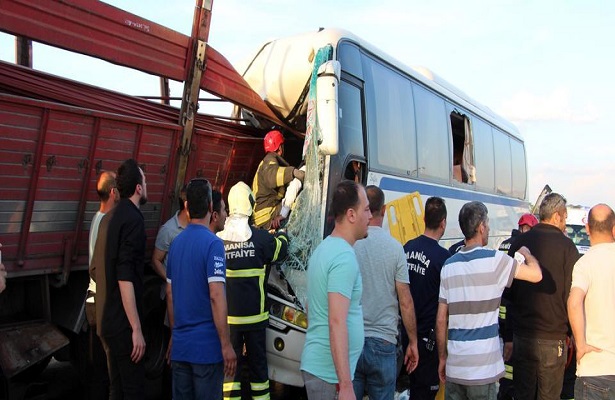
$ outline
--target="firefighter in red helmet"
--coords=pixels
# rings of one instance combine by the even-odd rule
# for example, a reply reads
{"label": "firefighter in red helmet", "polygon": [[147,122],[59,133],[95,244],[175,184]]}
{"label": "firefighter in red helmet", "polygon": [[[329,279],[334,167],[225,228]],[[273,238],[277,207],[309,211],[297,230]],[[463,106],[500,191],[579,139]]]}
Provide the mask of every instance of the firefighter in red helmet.
{"label": "firefighter in red helmet", "polygon": [[284,146],[284,138],[281,132],[277,130],[273,130],[268,132],[264,139],[264,147],[266,154],[259,166],[253,181],[252,188],[255,197],[254,216],[254,222],[257,227],[268,229],[278,229],[284,217],[280,212],[282,206],[281,202],[285,195],[286,191],[286,186],[295,178],[303,181],[305,172],[292,166],[283,158]]}

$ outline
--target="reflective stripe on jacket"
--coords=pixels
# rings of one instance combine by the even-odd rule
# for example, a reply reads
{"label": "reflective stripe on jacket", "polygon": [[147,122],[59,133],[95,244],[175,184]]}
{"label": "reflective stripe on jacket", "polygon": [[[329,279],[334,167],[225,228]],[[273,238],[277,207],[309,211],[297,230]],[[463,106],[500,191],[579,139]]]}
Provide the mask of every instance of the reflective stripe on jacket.
{"label": "reflective stripe on jacket", "polygon": [[288,250],[288,237],[282,233],[275,236],[264,230],[253,227],[250,227],[252,234],[251,238],[243,242],[224,241],[226,260],[226,291],[228,307],[228,324],[233,325],[240,325],[250,329],[266,327],[268,319],[268,311],[265,307],[266,301],[266,285],[271,263],[285,258]]}
{"label": "reflective stripe on jacket", "polygon": [[290,166],[284,159],[274,152],[269,152],[260,163],[253,181],[252,189],[255,197],[254,216],[255,225],[259,227],[269,228],[269,224],[272,218],[276,216],[279,212],[281,202],[284,197],[287,185],[292,181],[294,167]]}

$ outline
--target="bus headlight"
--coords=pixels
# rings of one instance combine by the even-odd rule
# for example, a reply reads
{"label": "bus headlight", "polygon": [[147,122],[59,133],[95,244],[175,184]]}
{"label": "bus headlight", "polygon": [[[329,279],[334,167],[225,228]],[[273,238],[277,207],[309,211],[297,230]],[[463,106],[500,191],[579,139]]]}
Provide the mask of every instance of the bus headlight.
{"label": "bus headlight", "polygon": [[299,310],[294,308],[274,301],[271,305],[269,311],[271,315],[289,323],[304,329],[307,329],[307,315],[303,312]]}

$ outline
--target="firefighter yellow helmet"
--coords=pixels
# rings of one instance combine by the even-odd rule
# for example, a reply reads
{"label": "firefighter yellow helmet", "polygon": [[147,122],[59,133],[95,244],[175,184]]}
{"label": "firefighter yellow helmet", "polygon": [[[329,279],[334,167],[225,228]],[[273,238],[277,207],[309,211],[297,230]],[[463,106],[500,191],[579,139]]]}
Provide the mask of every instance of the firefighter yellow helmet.
{"label": "firefighter yellow helmet", "polygon": [[229,213],[230,215],[239,214],[247,216],[251,216],[255,200],[251,188],[246,184],[244,182],[240,181],[231,188],[229,192],[228,201]]}

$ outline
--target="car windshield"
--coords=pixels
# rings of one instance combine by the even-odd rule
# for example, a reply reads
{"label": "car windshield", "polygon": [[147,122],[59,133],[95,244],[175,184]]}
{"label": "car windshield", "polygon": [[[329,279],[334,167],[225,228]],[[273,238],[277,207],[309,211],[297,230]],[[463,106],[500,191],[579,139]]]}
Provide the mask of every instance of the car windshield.
{"label": "car windshield", "polygon": [[566,225],[566,233],[569,238],[573,241],[575,245],[580,246],[590,246],[590,242],[585,226],[581,225]]}

